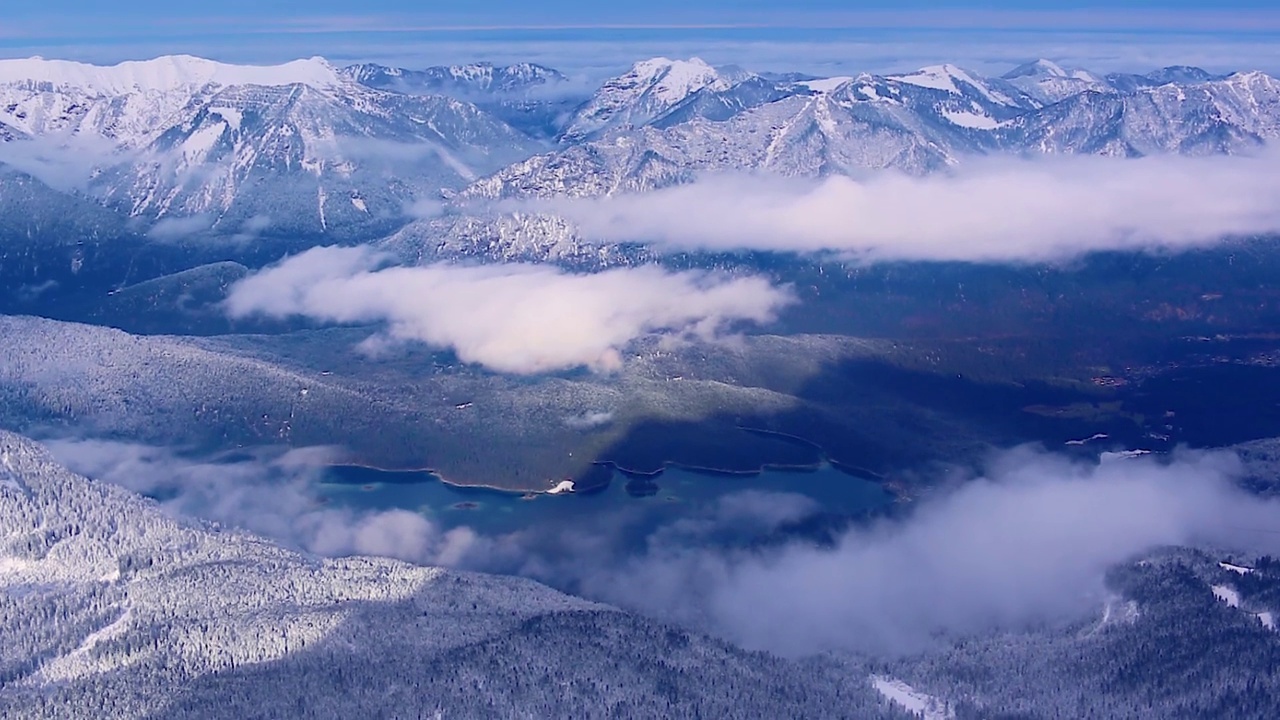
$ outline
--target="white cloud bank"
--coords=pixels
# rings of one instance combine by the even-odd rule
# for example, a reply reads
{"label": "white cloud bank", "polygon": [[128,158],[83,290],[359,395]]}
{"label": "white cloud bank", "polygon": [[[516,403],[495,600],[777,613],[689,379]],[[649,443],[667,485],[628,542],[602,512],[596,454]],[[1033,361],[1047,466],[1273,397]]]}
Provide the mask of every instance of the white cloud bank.
{"label": "white cloud bank", "polygon": [[705,272],[669,272],[654,266],[615,269],[593,274],[572,274],[552,266],[521,264],[466,266],[439,264],[417,267],[383,267],[385,258],[366,248],[321,247],[305,251],[236,284],[229,293],[225,310],[234,317],[261,314],[276,317],[301,316],[324,322],[386,322],[390,339],[421,341],[434,346],[453,349],[461,360],[508,373],[535,373],[585,366],[604,371],[620,364],[620,352],[632,339],[651,334],[714,338],[735,322],[768,323],[779,309],[793,300],[790,292],[759,277],[727,277]]}
{"label": "white cloud bank", "polygon": [[830,251],[864,260],[1040,261],[1066,258],[1097,250],[1193,247],[1210,244],[1224,237],[1280,232],[1280,152],[1269,151],[1257,156],[1157,156],[1135,159],[1088,157],[971,160],[948,172],[918,178],[885,171],[860,180],[839,176],[817,181],[755,176],[710,176],[692,184],[641,194],[535,203],[538,208],[559,213],[580,225],[586,237],[611,241],[641,241],[672,250],[726,250],[749,249],[807,252]]}
{"label": "white cloud bank", "polygon": [[607,532],[624,524],[612,517],[593,529],[587,521],[551,537],[531,533],[503,538],[477,538],[464,557],[476,567],[518,572],[583,595],[717,634],[743,645],[795,656],[828,650],[916,651],[937,638],[1079,618],[1097,611],[1106,596],[1105,570],[1160,546],[1205,544],[1272,553],[1280,544],[1275,531],[1280,504],[1251,496],[1233,484],[1240,465],[1231,453],[1184,453],[1167,462],[1146,458],[1089,464],[1023,448],[996,455],[984,475],[919,505],[908,517],[844,531],[830,547],[797,538],[772,547],[720,543],[726,533],[766,530],[814,511],[813,502],[795,495],[747,493],[725,496],[712,512],[670,523],[647,535],[643,552],[618,551]]}
{"label": "white cloud bank", "polygon": [[748,647],[797,656],[829,650],[894,652],[918,650],[939,639],[1085,617],[1098,611],[1106,596],[1105,570],[1161,546],[1203,544],[1248,552],[1277,552],[1280,503],[1250,495],[1233,483],[1240,464],[1230,452],[1187,452],[1165,460],[1147,457],[1090,464],[1022,447],[995,455],[983,475],[919,504],[909,516],[845,530],[829,546],[777,532],[823,509],[807,496],[746,490],[725,495],[704,511],[691,511],[656,526],[645,526],[643,502],[603,514],[591,504],[570,524],[560,520],[505,535],[484,535],[464,526],[448,529],[418,513],[405,510],[357,510],[316,503],[313,484],[332,455],[322,447],[293,450],[250,449],[240,458],[186,458],[164,448],[112,441],[67,439],[45,442],[56,457],[76,471],[161,498],[170,512],[225,522],[324,555],[372,554],[428,564],[524,575],[578,594],[719,635]]}

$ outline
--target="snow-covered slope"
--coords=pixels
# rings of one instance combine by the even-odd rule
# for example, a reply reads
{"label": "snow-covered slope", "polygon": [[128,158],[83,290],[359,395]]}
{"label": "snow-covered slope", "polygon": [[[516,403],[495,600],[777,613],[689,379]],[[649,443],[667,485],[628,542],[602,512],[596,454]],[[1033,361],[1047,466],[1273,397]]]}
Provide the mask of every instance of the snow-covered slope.
{"label": "snow-covered slope", "polygon": [[1224,79],[1186,85],[1166,84],[1126,94],[1086,92],[1017,119],[1007,129],[1003,144],[1008,149],[1056,153],[1082,153],[1126,156],[1170,152],[1189,154],[1233,153],[1253,149],[1262,143],[1280,137],[1280,81],[1260,72],[1234,74]]}
{"label": "snow-covered slope", "polygon": [[[946,64],[891,78],[865,74],[815,90],[804,83],[792,83],[802,89],[734,111],[722,102],[720,115],[704,111],[678,117],[679,108],[641,128],[614,132],[519,162],[470,186],[461,196],[490,198],[600,195],[647,190],[686,181],[698,172],[760,170],[789,175],[817,176],[889,168],[920,174],[962,161],[967,156],[996,153],[1077,153],[1132,155],[1166,152],[1200,154],[1242,151],[1280,135],[1280,81],[1261,73],[1241,73],[1219,80],[1145,87],[1131,93],[1083,91],[1047,106],[1003,80],[986,79]],[[1071,74],[1049,63],[1049,77],[1092,88],[1095,75]],[[699,91],[684,102],[733,93],[729,90]]]}
{"label": "snow-covered slope", "polygon": [[0,122],[29,138],[30,146],[0,148],[0,157],[51,154],[70,157],[78,177],[101,201],[132,216],[152,220],[201,216],[218,229],[241,234],[355,231],[362,227],[391,227],[403,217],[404,206],[417,197],[434,197],[535,151],[536,144],[501,120],[465,101],[435,96],[414,97],[372,89],[345,77],[320,58],[267,67],[227,65],[184,55],[106,67],[41,59],[0,61]]}
{"label": "snow-covered slope", "polygon": [[[958,71],[958,76],[930,76],[939,87],[923,86],[920,78],[902,79],[863,75],[817,93],[806,87],[722,116],[703,111],[679,122],[662,120],[628,132],[616,132],[523,161],[472,185],[462,196],[495,198],[534,197],[560,194],[585,196],[643,191],[687,181],[697,172],[759,170],[794,176],[817,176],[891,167],[920,174],[957,162],[962,155],[991,150],[997,138],[989,131],[1024,112],[1030,100],[1010,88],[964,80],[970,75]],[[714,97],[729,96],[744,85],[714,92]],[[685,102],[701,100],[701,92]]]}
{"label": "snow-covered slope", "polygon": [[845,717],[877,717],[879,703],[860,679],[839,680],[807,666],[736,648],[577,599],[524,579],[461,573],[372,558],[327,559],[301,554],[245,533],[169,517],[155,504],[120,488],[72,475],[32,441],[0,430],[0,715],[6,718],[58,718],[84,715],[118,718],[312,717],[677,716],[779,717],[793,711]]}
{"label": "snow-covered slope", "polygon": [[[320,641],[353,616],[368,612],[371,602],[412,602],[424,611],[417,630],[423,651],[442,650],[509,630],[523,619],[543,612],[592,609],[591,605],[529,582],[462,575],[390,561],[359,558],[324,560],[289,551],[252,536],[172,519],[153,504],[118,487],[87,481],[59,467],[39,445],[0,431],[0,533],[6,542],[0,550],[0,600],[13,615],[4,624],[7,683],[36,688],[53,681],[75,681],[135,664],[170,663],[174,675],[193,675],[278,659]],[[49,627],[30,626],[45,603],[34,597],[19,603],[21,593],[56,586],[64,588],[58,601],[70,604],[65,622]],[[483,612],[472,608],[483,601]]]}
{"label": "snow-covered slope", "polygon": [[527,138],[469,103],[439,96],[414,97],[346,87],[337,92],[305,86],[271,87],[244,86],[228,88],[212,95],[188,117],[158,135],[129,162],[102,171],[94,184],[108,202],[127,209],[130,215],[154,218],[208,214],[219,227],[233,231],[256,220],[277,231],[323,233],[333,228],[397,220],[414,197],[438,197],[440,188],[455,187],[528,153],[534,147]]}
{"label": "snow-covered slope", "polygon": [[354,65],[342,69],[341,74],[363,85],[382,90],[413,95],[439,94],[470,102],[533,138],[548,141],[559,133],[570,113],[585,100],[589,91],[555,69],[532,63],[520,63],[498,67],[488,62],[462,65],[437,66],[415,70],[371,64]]}
{"label": "snow-covered slope", "polygon": [[[746,110],[725,120],[700,118],[663,127],[652,126],[610,135],[522,161],[472,185],[462,195],[466,197],[507,198],[559,195],[588,196],[644,191],[688,181],[698,172],[758,170],[793,176],[816,176],[890,167],[920,174],[949,164],[960,152],[972,149],[979,140],[967,128],[934,118],[923,119],[894,94],[864,100],[867,87],[853,82],[827,93],[793,95]],[[922,94],[940,95],[944,91],[924,90]]]}

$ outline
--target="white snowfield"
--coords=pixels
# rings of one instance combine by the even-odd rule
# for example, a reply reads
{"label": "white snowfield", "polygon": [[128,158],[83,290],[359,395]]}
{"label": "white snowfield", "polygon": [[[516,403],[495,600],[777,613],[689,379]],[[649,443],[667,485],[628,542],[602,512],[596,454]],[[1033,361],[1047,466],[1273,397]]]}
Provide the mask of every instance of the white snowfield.
{"label": "white snowfield", "polygon": [[[1214,597],[1232,608],[1241,608],[1242,598],[1237,590],[1227,585],[1215,585],[1211,587]],[[1276,622],[1275,615],[1272,611],[1250,612],[1266,628],[1270,630],[1276,630]],[[1254,572],[1253,569],[1226,563],[1218,563],[1222,567],[1242,575]]]}
{"label": "white snowfield", "polygon": [[806,87],[815,92],[830,92],[854,79],[852,76],[834,76],[836,77],[823,78],[801,81],[796,84]]}
{"label": "white snowfield", "polygon": [[999,127],[1000,123],[988,115],[967,110],[959,110],[943,109],[942,114],[946,119],[959,126],[974,129],[982,129],[987,130]]}
{"label": "white snowfield", "polygon": [[1235,589],[1229,586],[1223,585],[1215,585],[1211,588],[1215,597],[1219,600],[1226,603],[1228,607],[1237,608],[1240,606],[1241,597]]}
{"label": "white snowfield", "polygon": [[[715,81],[705,67],[677,72],[679,61],[664,60],[639,63],[627,73],[605,83],[575,116],[556,150],[513,164],[468,186],[457,196],[468,200],[614,196],[665,188],[704,174],[755,172],[804,177],[890,168],[919,176],[958,165],[974,157],[1003,153],[1043,155],[1094,154],[1120,157],[1169,153],[1228,154],[1255,152],[1258,142],[1280,138],[1280,81],[1259,73],[1184,78],[1175,83],[1157,77],[1131,76],[1139,86],[1121,88],[1090,73],[1032,64],[1002,78],[985,77],[952,65],[940,65],[901,75],[777,82],[766,100],[759,99],[767,79],[719,71]],[[546,215],[506,213],[498,220],[467,226],[421,228],[423,235],[446,234],[448,244],[513,236],[537,237],[541,230],[555,231],[542,244],[542,253],[583,252],[573,227],[549,229]],[[673,104],[679,93],[655,90],[668,70],[683,79],[669,87],[693,91]],[[1222,122],[1231,128],[1226,135],[1208,127]],[[505,241],[495,254],[508,253]]]}
{"label": "white snowfield", "polygon": [[873,687],[887,699],[924,720],[948,720],[955,717],[955,713],[947,704],[928,694],[921,692],[904,682],[887,676],[874,675],[870,677]]}

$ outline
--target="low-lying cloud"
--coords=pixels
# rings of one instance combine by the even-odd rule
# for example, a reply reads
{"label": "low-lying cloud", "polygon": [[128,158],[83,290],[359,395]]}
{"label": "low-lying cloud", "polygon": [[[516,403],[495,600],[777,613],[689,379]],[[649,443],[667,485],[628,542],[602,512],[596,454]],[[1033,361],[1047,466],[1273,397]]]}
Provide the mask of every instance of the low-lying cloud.
{"label": "low-lying cloud", "polygon": [[571,428],[579,430],[591,430],[609,425],[614,420],[614,413],[611,411],[587,411],[578,415],[569,416],[565,420],[565,425]]}
{"label": "low-lying cloud", "polygon": [[1268,151],[1256,156],[1108,158],[975,159],[948,171],[918,178],[887,171],[858,180],[838,175],[819,181],[757,176],[708,176],[694,183],[641,194],[534,202],[535,208],[557,212],[578,224],[586,237],[608,241],[640,241],[671,250],[760,250],[834,253],[866,261],[889,260],[1028,261],[1056,260],[1096,251],[1204,246],[1228,237],[1280,232],[1280,175],[1273,170],[1280,153]]}
{"label": "low-lying cloud", "polygon": [[922,503],[907,517],[849,529],[828,546],[800,539],[764,545],[742,541],[741,534],[766,533],[819,509],[806,497],[782,494],[745,493],[726,496],[708,512],[669,523],[646,536],[642,552],[627,551],[603,529],[626,526],[612,518],[591,528],[474,539],[463,558],[471,567],[522,574],[583,595],[717,634],[743,645],[797,656],[827,650],[898,652],[921,649],[939,638],[1080,618],[1098,610],[1107,594],[1103,580],[1107,568],[1160,546],[1197,544],[1274,551],[1277,537],[1256,530],[1275,527],[1280,505],[1249,495],[1234,484],[1239,462],[1230,453],[1185,453],[1169,461],[1145,458],[1089,464],[1025,448],[996,455],[983,475]]}
{"label": "low-lying cloud", "polygon": [[[240,458],[188,458],[161,448],[112,441],[62,440],[47,443],[56,456],[76,471],[159,497],[168,510],[248,529],[323,555],[371,554],[433,565],[523,575],[583,596],[721,636],[744,646],[797,656],[830,650],[882,653],[918,651],[943,638],[1084,618],[1098,611],[1108,594],[1103,578],[1108,568],[1166,545],[1204,545],[1248,552],[1277,552],[1280,503],[1250,495],[1235,484],[1240,462],[1229,452],[1185,452],[1170,458],[1117,459],[1094,464],[1022,447],[994,455],[983,473],[916,505],[908,515],[838,531],[825,543],[795,534],[792,528],[824,509],[813,499],[797,494],[744,490],[655,524],[653,505],[640,502],[602,513],[597,505],[585,506],[575,522],[551,521],[510,534],[487,535],[466,527],[448,527],[410,510],[357,510],[316,503],[313,484],[332,455],[324,447],[290,451],[252,449]],[[580,502],[569,496],[545,502]]]}
{"label": "low-lying cloud", "polygon": [[169,218],[163,218],[157,221],[147,232],[147,237],[163,242],[168,242],[180,240],[208,231],[212,228],[215,218],[208,215],[199,214],[193,216]]}
{"label": "low-lying cloud", "polygon": [[655,266],[614,269],[592,274],[571,274],[553,266],[524,264],[465,266],[443,264],[415,267],[385,267],[385,258],[367,248],[321,247],[295,255],[232,286],[225,308],[234,318],[257,314],[280,318],[295,316],[336,323],[386,322],[386,339],[413,340],[455,351],[461,360],[508,373],[536,373],[585,366],[598,370],[610,370],[621,364],[621,352],[630,341],[648,335],[713,339],[738,322],[767,323],[793,298],[791,292],[759,277],[730,277],[708,272],[670,272]]}
{"label": "low-lying cloud", "polygon": [[363,511],[321,504],[315,499],[314,484],[336,455],[331,448],[316,447],[287,450],[280,448],[255,448],[237,457],[187,457],[165,448],[136,443],[91,439],[45,440],[50,452],[73,471],[160,499],[163,507],[173,515],[197,517],[248,530],[303,550],[329,556],[368,555],[391,557],[423,564],[453,564],[470,534],[447,532],[419,513],[400,509]]}
{"label": "low-lying cloud", "polygon": [[58,134],[50,137],[0,142],[0,161],[32,176],[51,187],[66,192],[82,191],[86,189],[97,167],[113,164],[126,160],[128,156],[107,140],[86,135]]}

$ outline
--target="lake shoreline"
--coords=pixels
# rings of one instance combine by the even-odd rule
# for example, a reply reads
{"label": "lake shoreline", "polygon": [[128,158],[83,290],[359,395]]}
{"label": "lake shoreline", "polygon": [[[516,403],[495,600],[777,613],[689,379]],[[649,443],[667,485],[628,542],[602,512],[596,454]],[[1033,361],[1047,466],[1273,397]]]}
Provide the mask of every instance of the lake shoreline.
{"label": "lake shoreline", "polygon": [[[829,466],[849,476],[881,485],[897,499],[903,499],[903,493],[892,488],[883,474],[834,458],[820,445],[800,436],[773,430],[739,425],[737,429],[749,434],[775,438],[812,449],[820,455],[818,462],[801,464],[787,463],[763,463],[753,468],[724,468],[686,463],[672,460],[663,460],[657,469],[652,471],[630,468],[618,461],[605,459],[591,461],[594,468],[607,468],[611,475],[602,482],[592,480],[598,474],[589,470],[577,478],[571,478],[575,485],[572,493],[552,492],[565,478],[547,480],[549,488],[514,488],[485,483],[456,480],[433,468],[388,468],[362,462],[347,462],[328,465],[327,469],[354,468],[390,474],[425,474],[447,486],[457,489],[500,493],[504,495],[562,495],[599,492],[605,489],[614,481],[613,474],[620,474],[630,480],[655,480],[668,470],[672,469],[712,476],[749,478],[772,472],[812,473]],[[429,481],[424,479],[401,482],[415,483]],[[338,484],[361,484],[342,482]]]}

